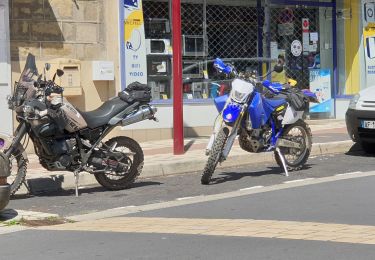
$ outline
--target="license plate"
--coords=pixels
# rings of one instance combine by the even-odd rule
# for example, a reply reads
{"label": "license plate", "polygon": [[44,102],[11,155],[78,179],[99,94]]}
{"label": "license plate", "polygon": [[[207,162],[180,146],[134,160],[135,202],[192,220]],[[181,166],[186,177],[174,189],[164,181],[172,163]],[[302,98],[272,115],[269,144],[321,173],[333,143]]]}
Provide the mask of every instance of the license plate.
{"label": "license plate", "polygon": [[371,129],[375,129],[375,121],[363,121],[365,120],[361,121],[361,127],[364,128]]}

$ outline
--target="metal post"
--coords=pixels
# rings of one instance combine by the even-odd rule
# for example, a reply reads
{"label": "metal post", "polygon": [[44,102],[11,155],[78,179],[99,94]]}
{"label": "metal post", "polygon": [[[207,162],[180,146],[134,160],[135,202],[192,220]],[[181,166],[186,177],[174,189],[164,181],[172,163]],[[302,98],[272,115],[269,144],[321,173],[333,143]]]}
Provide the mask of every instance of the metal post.
{"label": "metal post", "polygon": [[333,90],[334,108],[334,118],[336,118],[336,100],[338,77],[337,55],[337,29],[336,10],[336,0],[332,0],[333,7],[332,8],[332,21],[333,39],[332,41],[333,47]]}
{"label": "metal post", "polygon": [[183,119],[182,78],[182,50],[181,41],[182,37],[181,32],[181,0],[172,0],[172,29],[173,63],[173,91],[174,89],[173,98],[173,122],[174,154],[179,155],[184,153],[184,138]]}
{"label": "metal post", "polygon": [[[258,57],[263,57],[263,26],[261,17],[262,13],[262,5],[261,0],[257,0],[257,31],[258,37],[257,35],[258,41]],[[262,66],[264,64],[260,63],[258,65],[258,75],[263,75]]]}
{"label": "metal post", "polygon": [[125,28],[124,22],[125,17],[124,10],[124,3],[123,1],[119,1],[119,32],[120,40],[119,38],[120,52],[120,63],[119,61],[120,69],[120,85],[121,83],[120,89],[121,91],[125,89],[126,87],[126,83],[125,76],[126,78],[125,67],[125,42],[124,38]]}
{"label": "metal post", "polygon": [[[271,58],[270,47],[271,36],[270,33],[270,22],[271,24],[270,17],[271,17],[270,12],[270,2],[269,0],[265,0],[264,17],[265,30],[266,48],[265,52],[266,56],[266,58]],[[269,71],[270,67],[270,62],[267,62],[267,71]],[[268,80],[272,79],[271,78],[270,74],[268,77]]]}

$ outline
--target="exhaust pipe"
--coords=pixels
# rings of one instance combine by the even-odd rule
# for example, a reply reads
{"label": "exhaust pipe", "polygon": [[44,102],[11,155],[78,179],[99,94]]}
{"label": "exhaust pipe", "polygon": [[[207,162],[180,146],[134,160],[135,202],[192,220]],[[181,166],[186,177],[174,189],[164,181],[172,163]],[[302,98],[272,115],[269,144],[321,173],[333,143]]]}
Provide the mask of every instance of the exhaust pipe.
{"label": "exhaust pipe", "polygon": [[127,116],[121,121],[122,126],[126,126],[132,124],[148,119],[155,119],[154,115],[157,111],[157,108],[153,106],[143,106],[138,109],[138,111],[134,112],[134,113]]}

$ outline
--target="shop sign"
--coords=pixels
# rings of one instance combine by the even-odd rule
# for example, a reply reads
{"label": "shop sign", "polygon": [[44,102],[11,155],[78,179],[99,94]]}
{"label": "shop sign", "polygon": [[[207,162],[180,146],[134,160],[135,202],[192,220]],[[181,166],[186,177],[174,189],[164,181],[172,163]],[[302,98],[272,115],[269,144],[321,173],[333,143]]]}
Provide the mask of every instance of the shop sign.
{"label": "shop sign", "polygon": [[375,30],[365,30],[364,32],[365,42],[364,40],[365,48],[365,52],[366,72],[366,86],[369,87],[374,86],[375,78]]}
{"label": "shop sign", "polygon": [[309,25],[310,27],[309,19],[307,18],[302,18],[302,37],[303,53],[304,51],[307,55],[310,49],[310,42]]}
{"label": "shop sign", "polygon": [[310,69],[310,91],[315,93],[320,103],[316,104],[317,103],[310,103],[310,113],[324,113],[331,112],[333,105],[333,100],[331,97],[331,73],[329,69]]}
{"label": "shop sign", "polygon": [[271,42],[270,45],[271,59],[277,59],[278,57],[278,43],[276,42]]}
{"label": "shop sign", "polygon": [[309,19],[307,18],[302,18],[302,31],[304,32],[308,32],[309,30],[309,24],[310,26]]}
{"label": "shop sign", "polygon": [[293,55],[293,56],[297,57],[301,55],[302,51],[302,45],[300,41],[298,40],[294,40],[291,45],[291,52]]}
{"label": "shop sign", "polygon": [[364,27],[371,26],[369,27],[374,27],[375,23],[375,1],[373,0],[364,0],[363,2],[362,0],[363,10],[363,23]]}
{"label": "shop sign", "polygon": [[278,24],[278,34],[281,36],[289,36],[294,34],[294,23],[285,23],[283,24]]}
{"label": "shop sign", "polygon": [[144,23],[143,13],[142,6],[142,0],[124,0],[124,29],[125,51],[125,78],[126,86],[133,82],[137,81],[144,84],[147,84],[147,73],[146,50],[145,40]]}

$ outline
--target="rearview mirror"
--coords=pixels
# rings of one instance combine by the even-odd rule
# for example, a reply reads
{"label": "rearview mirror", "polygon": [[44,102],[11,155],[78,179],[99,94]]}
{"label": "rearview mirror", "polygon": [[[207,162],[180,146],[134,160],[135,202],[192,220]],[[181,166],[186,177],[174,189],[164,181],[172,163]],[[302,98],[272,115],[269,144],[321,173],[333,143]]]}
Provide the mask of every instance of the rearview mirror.
{"label": "rearview mirror", "polygon": [[283,66],[279,64],[276,64],[274,67],[273,71],[277,73],[281,73],[283,70]]}
{"label": "rearview mirror", "polygon": [[60,77],[64,75],[64,71],[60,69],[57,69],[56,73],[58,77]]}
{"label": "rearview mirror", "polygon": [[50,63],[46,63],[45,66],[45,70],[48,71],[50,70],[51,66],[51,64]]}

